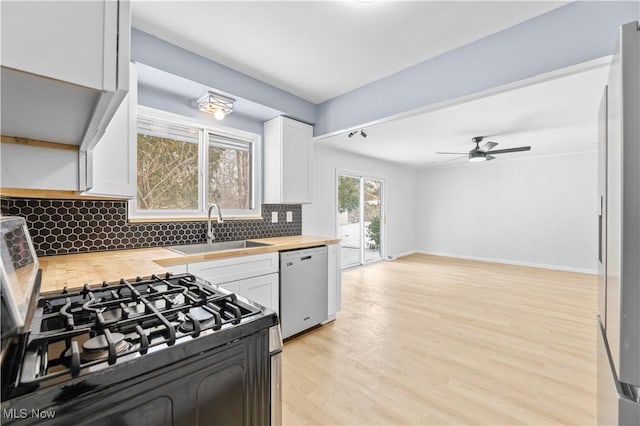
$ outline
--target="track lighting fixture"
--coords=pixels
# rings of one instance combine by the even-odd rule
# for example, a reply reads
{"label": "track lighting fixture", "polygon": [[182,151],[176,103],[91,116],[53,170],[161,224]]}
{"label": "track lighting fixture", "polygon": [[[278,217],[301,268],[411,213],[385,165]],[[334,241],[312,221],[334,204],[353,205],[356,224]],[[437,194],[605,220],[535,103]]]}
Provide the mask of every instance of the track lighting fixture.
{"label": "track lighting fixture", "polygon": [[362,129],[361,130],[357,131],[359,130],[350,131],[352,132],[348,133],[348,137],[350,138],[359,133],[360,133],[361,136],[365,138],[368,136],[366,132]]}

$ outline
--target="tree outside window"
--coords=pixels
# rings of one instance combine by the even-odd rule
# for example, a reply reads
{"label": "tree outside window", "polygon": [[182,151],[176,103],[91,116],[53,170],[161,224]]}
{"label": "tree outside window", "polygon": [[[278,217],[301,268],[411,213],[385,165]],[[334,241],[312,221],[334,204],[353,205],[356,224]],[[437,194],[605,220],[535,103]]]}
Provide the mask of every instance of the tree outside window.
{"label": "tree outside window", "polygon": [[[207,128],[190,127],[153,118],[141,116],[138,121],[137,154],[137,196],[135,202],[135,208],[137,212],[154,214],[163,211],[173,215],[185,215],[204,214],[207,205],[215,202],[224,209],[238,211],[252,209],[252,158],[253,146],[252,142],[218,134]],[[200,170],[204,172],[200,180]]]}

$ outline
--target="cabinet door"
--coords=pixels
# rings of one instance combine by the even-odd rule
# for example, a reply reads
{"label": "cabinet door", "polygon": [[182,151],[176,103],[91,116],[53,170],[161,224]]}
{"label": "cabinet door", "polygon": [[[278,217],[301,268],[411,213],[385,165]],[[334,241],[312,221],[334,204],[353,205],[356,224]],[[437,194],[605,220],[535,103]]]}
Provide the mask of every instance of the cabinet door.
{"label": "cabinet door", "polygon": [[238,282],[239,285],[238,294],[248,299],[256,302],[279,313],[279,274],[275,273],[271,274],[242,280]]}
{"label": "cabinet door", "polygon": [[333,244],[328,246],[328,321],[334,320],[337,312],[341,309],[341,259],[340,244]]}
{"label": "cabinet door", "polygon": [[283,118],[282,129],[282,168],[283,202],[302,203],[310,203],[312,199],[312,127],[304,123],[289,119]]}
{"label": "cabinet door", "polygon": [[131,198],[136,195],[136,151],[137,129],[137,78],[135,64],[130,64],[129,72],[130,84],[130,90],[107,127],[103,136],[93,150],[91,156],[87,159],[88,165],[85,171],[88,175],[87,183],[92,188],[86,193],[91,194]]}
{"label": "cabinet door", "polygon": [[266,122],[264,126],[264,176],[263,199],[265,204],[290,203],[312,203],[312,172],[313,126],[284,117],[277,117]]}
{"label": "cabinet door", "polygon": [[[80,2],[44,1],[33,2],[23,1],[2,1],[2,65],[14,69],[99,90],[115,91],[116,50],[118,31],[118,3],[111,1],[84,1]],[[114,78],[105,73],[105,69],[111,69]]]}
{"label": "cabinet door", "polygon": [[240,286],[239,282],[230,282],[228,283],[220,284],[220,288],[221,287],[234,293],[239,294],[240,294]]}

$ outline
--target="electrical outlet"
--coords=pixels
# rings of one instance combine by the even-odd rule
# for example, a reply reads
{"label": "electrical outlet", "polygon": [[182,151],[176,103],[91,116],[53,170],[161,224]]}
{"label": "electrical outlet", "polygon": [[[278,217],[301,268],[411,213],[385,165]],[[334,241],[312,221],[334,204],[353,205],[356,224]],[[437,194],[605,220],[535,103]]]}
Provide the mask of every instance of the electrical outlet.
{"label": "electrical outlet", "polygon": [[292,212],[293,211],[287,211],[286,214],[286,222],[291,222],[293,221]]}
{"label": "electrical outlet", "polygon": [[277,223],[278,221],[278,213],[279,212],[276,211],[272,212],[271,221],[273,223]]}

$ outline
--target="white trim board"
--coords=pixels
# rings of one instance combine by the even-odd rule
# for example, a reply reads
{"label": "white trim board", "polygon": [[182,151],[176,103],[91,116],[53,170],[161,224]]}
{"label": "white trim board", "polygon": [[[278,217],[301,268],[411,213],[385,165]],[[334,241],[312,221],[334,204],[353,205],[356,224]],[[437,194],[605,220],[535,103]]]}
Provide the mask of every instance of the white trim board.
{"label": "white trim board", "polygon": [[417,251],[407,251],[399,253],[390,255],[389,255],[383,260],[388,261],[394,261],[398,259],[399,258],[404,257],[415,254],[419,254],[418,253]]}
{"label": "white trim board", "polygon": [[430,255],[462,259],[505,264],[530,267],[545,269],[557,270],[571,272],[584,273],[586,274],[597,275],[597,269],[577,268],[565,266],[545,264],[530,262],[518,261],[503,259],[488,258],[482,257],[461,255],[448,253],[418,250],[413,253],[420,254]]}

